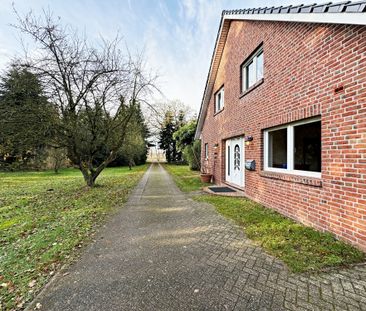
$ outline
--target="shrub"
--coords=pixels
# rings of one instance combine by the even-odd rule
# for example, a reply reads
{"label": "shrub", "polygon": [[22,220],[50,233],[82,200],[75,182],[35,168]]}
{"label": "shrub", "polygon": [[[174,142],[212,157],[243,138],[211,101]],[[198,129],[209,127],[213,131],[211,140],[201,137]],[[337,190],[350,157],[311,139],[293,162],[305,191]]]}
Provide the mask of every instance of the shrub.
{"label": "shrub", "polygon": [[201,145],[200,140],[195,140],[192,145],[189,145],[184,148],[183,152],[183,156],[184,158],[188,163],[191,170],[195,170],[199,171],[200,169],[200,161]]}

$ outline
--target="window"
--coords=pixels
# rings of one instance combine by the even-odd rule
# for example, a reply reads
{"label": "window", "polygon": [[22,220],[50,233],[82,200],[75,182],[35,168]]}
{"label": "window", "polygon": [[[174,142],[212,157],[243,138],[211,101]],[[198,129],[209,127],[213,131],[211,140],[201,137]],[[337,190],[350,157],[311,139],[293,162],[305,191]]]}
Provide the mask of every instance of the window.
{"label": "window", "polygon": [[224,105],[224,88],[223,85],[217,93],[216,92],[215,99],[215,113],[221,111],[223,109]]}
{"label": "window", "polygon": [[272,129],[264,130],[264,169],[269,171],[282,172],[314,177],[321,177],[321,123],[320,118],[314,118],[309,120],[305,120]]}
{"label": "window", "polygon": [[242,87],[242,91],[246,91],[247,90],[257,82],[262,79],[263,79],[264,67],[263,50],[262,45],[261,47],[257,49],[251,57],[243,63],[241,67]]}
{"label": "window", "polygon": [[205,150],[204,148],[205,152],[205,159],[208,159],[208,154],[209,156],[208,151],[208,143],[205,143]]}
{"label": "window", "polygon": [[316,172],[321,172],[321,130],[320,121],[316,122],[294,126],[294,169],[298,170]]}
{"label": "window", "polygon": [[257,64],[256,69],[256,79],[257,81],[263,78],[263,64],[264,66],[263,59],[263,51],[261,51],[258,55],[257,53],[256,60]]}
{"label": "window", "polygon": [[287,169],[287,129],[285,128],[268,132],[268,167],[277,168],[282,168]]}

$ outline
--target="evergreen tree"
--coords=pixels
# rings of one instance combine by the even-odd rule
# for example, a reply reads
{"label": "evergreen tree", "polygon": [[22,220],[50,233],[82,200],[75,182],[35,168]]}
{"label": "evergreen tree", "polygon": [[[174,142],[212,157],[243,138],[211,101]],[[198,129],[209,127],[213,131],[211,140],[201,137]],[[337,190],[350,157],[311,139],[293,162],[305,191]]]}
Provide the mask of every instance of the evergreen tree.
{"label": "evergreen tree", "polygon": [[200,170],[200,156],[201,148],[199,140],[194,141],[195,132],[197,123],[197,119],[193,119],[186,124],[182,126],[173,134],[173,138],[176,142],[177,149],[182,152],[184,160],[187,162],[192,170]]}
{"label": "evergreen tree", "polygon": [[178,112],[175,116],[172,111],[168,110],[165,114],[165,118],[160,131],[159,140],[159,144],[161,149],[165,150],[166,159],[168,163],[174,163],[183,162],[182,153],[179,149],[178,150],[176,141],[173,137],[174,133],[182,126],[185,124],[185,114],[182,110]]}
{"label": "evergreen tree", "polygon": [[183,150],[186,146],[191,145],[193,144],[194,140],[195,133],[197,121],[194,119],[182,126],[177,130],[174,132],[173,137],[177,144],[178,149]]}
{"label": "evergreen tree", "polygon": [[118,166],[127,165],[131,168],[132,166],[146,163],[147,155],[147,147],[148,143],[147,140],[150,135],[147,125],[139,104],[137,104],[135,108],[136,109],[126,130],[127,131],[125,139],[122,147],[118,154],[117,158],[108,166]]}
{"label": "evergreen tree", "polygon": [[52,137],[51,124],[56,122],[56,112],[43,93],[41,84],[36,75],[33,74],[25,69],[21,69],[13,65],[7,73],[1,78],[0,87],[0,166],[5,167],[12,165],[23,167],[36,160],[41,158],[47,142]]}

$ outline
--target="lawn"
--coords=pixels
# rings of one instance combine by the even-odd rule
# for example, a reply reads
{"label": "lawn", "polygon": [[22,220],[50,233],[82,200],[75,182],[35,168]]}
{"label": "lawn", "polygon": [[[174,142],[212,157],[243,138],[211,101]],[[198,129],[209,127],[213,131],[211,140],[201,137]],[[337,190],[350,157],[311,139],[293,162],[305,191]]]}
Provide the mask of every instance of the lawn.
{"label": "lawn", "polygon": [[203,187],[208,185],[209,184],[202,183],[200,179],[200,172],[198,171],[191,171],[187,165],[178,165],[164,164],[164,168],[172,175],[175,182],[180,189],[181,190],[185,192],[196,191],[194,190],[199,190]]}
{"label": "lawn", "polygon": [[[208,195],[199,195],[194,197],[195,200],[212,204],[216,209],[220,213],[226,217],[235,221],[245,232],[248,237],[263,247],[269,253],[282,260],[294,272],[319,271],[325,268],[343,266],[355,263],[363,262],[365,259],[365,254],[352,246],[336,239],[332,234],[320,232],[305,226],[283,216],[277,212],[248,199]],[[172,174],[179,187],[184,191],[190,191],[198,189],[203,186],[198,179],[198,175],[189,171],[188,166],[176,166],[166,165],[167,170]]]}
{"label": "lawn", "polygon": [[54,273],[63,265],[68,263],[80,253],[78,249],[89,240],[98,225],[102,224],[107,214],[117,210],[126,200],[128,193],[138,182],[147,166],[138,166],[131,171],[127,168],[107,168],[97,180],[97,186],[90,190],[85,185],[80,172],[74,169],[63,170],[57,175],[52,172],[0,173],[0,310],[22,309],[25,302],[30,301]]}

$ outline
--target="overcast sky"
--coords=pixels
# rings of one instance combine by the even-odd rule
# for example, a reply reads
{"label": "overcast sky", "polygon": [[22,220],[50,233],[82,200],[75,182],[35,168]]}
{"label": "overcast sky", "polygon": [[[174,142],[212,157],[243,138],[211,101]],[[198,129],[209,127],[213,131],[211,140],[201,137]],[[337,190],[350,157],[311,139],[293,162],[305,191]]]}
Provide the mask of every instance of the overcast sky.
{"label": "overcast sky", "polygon": [[107,38],[113,38],[119,30],[131,51],[143,50],[148,66],[159,73],[159,86],[167,99],[179,99],[197,112],[199,108],[205,84],[222,10],[284,5],[288,4],[313,3],[313,0],[293,1],[289,0],[259,1],[225,0],[60,0],[0,0],[0,70],[4,69],[14,55],[20,56],[22,52],[19,35],[10,25],[17,22],[12,7],[12,1],[20,14],[27,13],[31,8],[35,14],[41,13],[43,9],[50,9],[65,24],[70,24],[81,31],[85,31],[92,41],[101,36]]}

